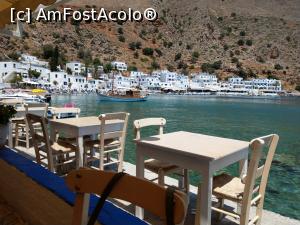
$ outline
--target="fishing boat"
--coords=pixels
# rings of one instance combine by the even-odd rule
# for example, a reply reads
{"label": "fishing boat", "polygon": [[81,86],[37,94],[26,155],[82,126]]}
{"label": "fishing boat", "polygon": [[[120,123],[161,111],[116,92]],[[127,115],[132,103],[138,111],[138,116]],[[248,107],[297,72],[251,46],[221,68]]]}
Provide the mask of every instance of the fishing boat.
{"label": "fishing boat", "polygon": [[147,96],[142,94],[143,93],[139,90],[130,89],[130,90],[125,91],[125,93],[123,94],[119,92],[118,93],[114,93],[110,92],[106,94],[99,94],[100,98],[101,101],[105,101],[124,102],[138,102],[145,101],[147,100]]}
{"label": "fishing boat", "polygon": [[147,94],[142,92],[140,89],[141,88],[133,88],[122,90],[115,90],[114,83],[115,78],[115,74],[113,73],[112,83],[111,90],[106,92],[105,94],[101,93],[98,93],[101,101],[105,101],[122,102],[139,102],[146,101],[147,99]]}

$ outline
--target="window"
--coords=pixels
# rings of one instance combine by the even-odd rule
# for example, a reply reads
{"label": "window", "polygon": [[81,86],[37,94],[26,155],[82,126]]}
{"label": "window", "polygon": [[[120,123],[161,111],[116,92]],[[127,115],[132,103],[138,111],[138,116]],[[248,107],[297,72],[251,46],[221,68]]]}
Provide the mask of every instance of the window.
{"label": "window", "polygon": [[16,64],[13,64],[13,67],[16,68]]}
{"label": "window", "polygon": [[7,64],[4,64],[4,68],[8,67],[7,66]]}
{"label": "window", "polygon": [[64,78],[66,78],[66,75],[64,75]]}
{"label": "window", "polygon": [[57,74],[55,74],[55,78],[57,78]]}

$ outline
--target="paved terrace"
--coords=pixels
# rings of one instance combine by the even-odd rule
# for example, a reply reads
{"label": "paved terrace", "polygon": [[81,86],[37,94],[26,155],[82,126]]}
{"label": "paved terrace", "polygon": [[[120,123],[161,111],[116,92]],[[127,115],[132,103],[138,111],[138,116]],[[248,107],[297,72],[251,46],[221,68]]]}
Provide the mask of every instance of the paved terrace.
{"label": "paved terrace", "polygon": [[[266,210],[263,211],[262,225],[300,225],[300,221],[286,217],[276,213]],[[197,187],[190,185],[190,202],[188,211],[186,219],[184,225],[194,225],[194,216],[193,211],[196,207],[196,199]],[[218,223],[215,219],[216,217],[214,213],[212,216],[212,225],[233,225],[238,224],[234,219],[227,216]],[[35,159],[34,149],[32,147],[28,150],[22,147],[18,146],[16,150],[21,154],[33,160]],[[124,209],[134,214],[134,206],[123,201],[118,201],[115,201],[115,203]],[[135,176],[136,170],[136,166],[130,163],[126,162],[125,161],[124,166],[125,172]],[[145,219],[151,223],[159,225],[163,223],[158,219],[153,217],[154,216],[145,214]],[[166,177],[165,182],[170,185],[176,185],[177,187],[178,181],[175,179],[170,177]],[[155,177],[156,175],[149,171],[145,171],[145,177],[149,179]],[[229,202],[225,201],[225,205],[229,207],[236,208],[236,204]],[[253,215],[256,209],[253,207],[250,213]],[[214,197],[212,201],[215,201]]]}

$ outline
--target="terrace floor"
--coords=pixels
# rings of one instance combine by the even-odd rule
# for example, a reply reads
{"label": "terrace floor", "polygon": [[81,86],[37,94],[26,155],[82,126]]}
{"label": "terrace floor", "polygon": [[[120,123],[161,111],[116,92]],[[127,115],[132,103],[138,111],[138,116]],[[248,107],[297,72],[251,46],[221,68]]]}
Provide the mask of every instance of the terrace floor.
{"label": "terrace floor", "polygon": [[[270,211],[264,209],[262,221],[262,225],[300,225],[300,221],[286,217],[280,215]],[[194,218],[193,209],[195,209],[196,203],[196,199],[197,187],[190,185],[190,202],[186,220],[184,224],[186,225],[190,225],[194,224]],[[239,224],[235,220],[229,217],[225,217],[224,219],[219,222],[217,222],[215,218],[217,217],[213,213],[212,218],[212,225],[230,225]],[[33,148],[27,150],[22,147],[17,147],[17,151],[21,154],[25,156],[34,160],[34,152]],[[118,205],[122,208],[129,212],[134,213],[134,206],[123,201],[117,200],[113,202]],[[132,164],[125,161],[124,166],[125,172],[132,175],[135,175],[135,165]],[[145,215],[145,219],[152,224],[162,224],[158,219],[146,213]],[[178,181],[168,176],[165,180],[166,183],[170,185],[177,185]],[[145,174],[146,178],[153,178],[155,175],[149,171],[146,171]],[[236,204],[229,202],[225,201],[225,205],[229,207],[236,208]],[[255,213],[255,208],[251,209],[251,214]]]}

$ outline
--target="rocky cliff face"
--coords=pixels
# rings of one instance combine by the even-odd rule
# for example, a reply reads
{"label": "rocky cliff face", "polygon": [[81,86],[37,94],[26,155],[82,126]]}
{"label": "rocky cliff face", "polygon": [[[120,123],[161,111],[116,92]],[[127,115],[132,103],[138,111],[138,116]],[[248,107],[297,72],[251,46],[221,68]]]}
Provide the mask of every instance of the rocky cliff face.
{"label": "rocky cliff face", "polygon": [[[87,8],[126,9],[130,7],[141,10],[150,7],[155,8],[159,14],[159,18],[156,22],[128,23],[85,23],[75,24],[70,22],[64,23],[35,23],[24,27],[26,36],[22,39],[0,35],[0,57],[4,58],[12,52],[20,51],[42,56],[42,49],[44,45],[50,44],[58,47],[66,60],[76,60],[80,56],[84,62],[84,52],[95,58],[99,58],[103,63],[113,60],[125,60],[132,68],[136,67],[141,70],[150,71],[159,67],[186,73],[203,70],[214,71],[222,79],[234,74],[246,77],[275,77],[284,81],[286,88],[291,89],[300,84],[300,2],[296,0],[267,0],[263,1],[249,0],[190,0],[186,1],[174,0],[100,0],[80,0],[67,3],[73,8]],[[154,53],[144,52],[143,48],[151,48]]]}

